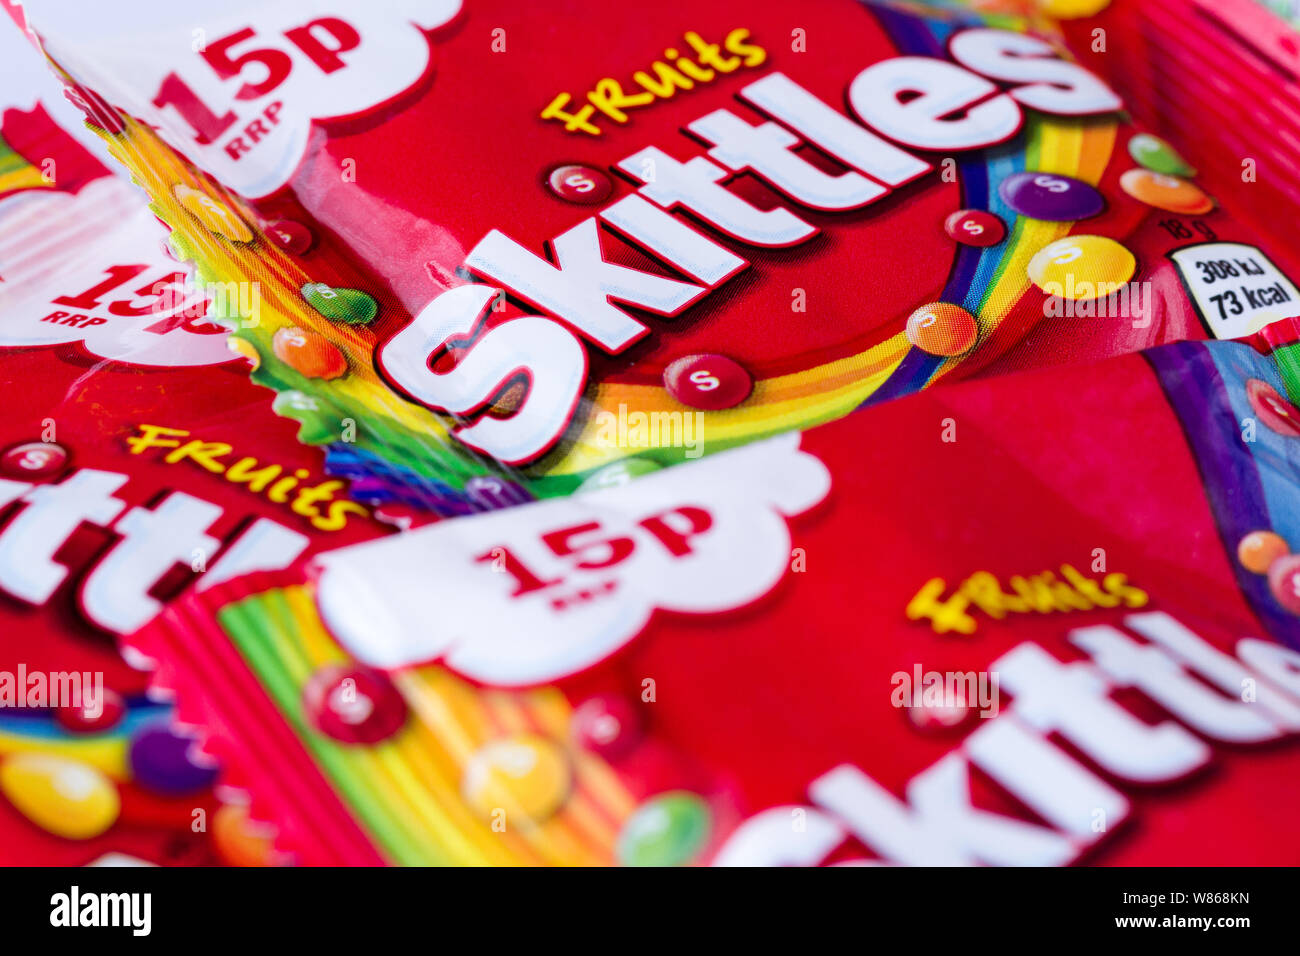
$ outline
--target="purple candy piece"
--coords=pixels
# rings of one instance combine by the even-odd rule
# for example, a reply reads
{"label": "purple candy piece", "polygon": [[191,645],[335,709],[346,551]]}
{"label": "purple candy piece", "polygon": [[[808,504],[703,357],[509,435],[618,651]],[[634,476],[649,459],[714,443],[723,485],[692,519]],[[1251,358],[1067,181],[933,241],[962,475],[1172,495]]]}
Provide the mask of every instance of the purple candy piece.
{"label": "purple candy piece", "polygon": [[130,745],[129,760],[134,778],[142,786],[157,793],[179,795],[197,791],[210,787],[216,776],[216,768],[195,763],[188,754],[194,740],[165,727],[154,726],[145,729],[135,736]]}
{"label": "purple candy piece", "polygon": [[1027,217],[1041,220],[1065,222],[1086,219],[1097,215],[1105,209],[1105,199],[1096,188],[1080,180],[1060,174],[1028,171],[1013,174],[1001,181],[998,194],[1016,212]]}

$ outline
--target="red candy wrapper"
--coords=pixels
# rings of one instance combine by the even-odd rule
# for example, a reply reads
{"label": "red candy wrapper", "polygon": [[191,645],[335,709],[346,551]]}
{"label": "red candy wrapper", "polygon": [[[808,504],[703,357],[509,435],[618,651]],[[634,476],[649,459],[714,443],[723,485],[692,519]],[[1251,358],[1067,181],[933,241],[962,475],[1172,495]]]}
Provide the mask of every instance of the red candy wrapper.
{"label": "red candy wrapper", "polygon": [[[1094,21],[1007,15],[1010,4],[936,8],[837,0],[807,6],[721,0],[644,10],[398,0],[342,10],[315,3],[184,8],[157,0],[121,12],[37,1],[23,16],[70,87],[70,95],[172,229],[169,249],[194,264],[206,312],[150,264],[108,266],[65,289],[73,266],[18,285],[38,316],[17,328],[24,352],[24,400],[41,413],[7,449],[14,516],[0,528],[0,586],[33,606],[65,601],[130,644],[251,802],[249,818],[274,825],[279,858],[312,864],[1296,863],[1294,737],[1300,731],[1299,376],[1293,251],[1278,247],[1254,199],[1238,217],[1218,198],[1244,181],[1128,124],[1126,97],[1141,84],[1091,46],[1086,67],[1069,57]],[[211,316],[298,430],[393,524],[466,516],[306,558],[324,539],[343,545],[374,535],[341,482],[288,444],[293,424],[248,417],[257,393],[241,369],[208,360]],[[173,734],[131,763],[163,792],[197,771]],[[1163,3],[1169,29],[1214,61],[1205,3]],[[1103,4],[1048,4],[1145,31],[1154,21]],[[50,776],[20,775],[13,803],[35,820]],[[90,372],[67,385],[68,355],[95,355]],[[52,818],[89,830],[101,805]],[[1210,102],[1201,79],[1189,84],[1189,109]]]}
{"label": "red candy wrapper", "polygon": [[329,446],[329,468],[355,480],[354,493],[415,523],[419,512],[458,515],[610,484],[791,429],[805,428],[936,383],[1031,367],[1095,360],[1175,340],[1242,337],[1296,311],[1300,294],[1267,234],[1226,216],[1216,197],[1240,181],[1195,176],[1170,148],[1128,125],[1123,96],[1070,58],[1055,25],[976,10],[830,0],[802,5],[717,0],[659,8],[650,28],[639,8],[555,2],[542,11],[503,2],[379,3],[345,11],[321,4],[184,6],[158,0],[121,12],[43,0],[26,11],[32,29],[69,77],[112,150],[129,168],[214,297],[214,308],[304,442]]}
{"label": "red candy wrapper", "polygon": [[320,455],[295,443],[292,426],[265,408],[265,392],[248,383],[244,361],[227,349],[223,329],[206,319],[207,301],[161,246],[167,237],[130,183],[107,169],[35,51],[7,24],[0,40],[6,83],[0,134],[0,365],[7,405],[0,429],[0,861],[11,864],[271,862],[280,859],[242,806],[219,804],[214,795],[215,766],[188,729],[174,726],[171,705],[146,693],[150,676],[121,658],[114,639],[147,623],[167,600],[192,584],[209,586],[250,571],[285,568],[318,546],[355,542],[381,532],[364,506],[347,499],[344,483],[321,473]]}
{"label": "red candy wrapper", "polygon": [[1106,362],[955,385],[599,491],[453,521],[318,556],[311,574],[257,575],[184,598],[133,639],[181,693],[182,711],[206,723],[292,851],[309,863],[438,863],[805,864],[871,861],[913,864],[1297,864],[1300,838],[1292,809],[1300,793],[1300,509],[1300,412],[1287,397],[1277,357],[1227,342],[1177,344]]}

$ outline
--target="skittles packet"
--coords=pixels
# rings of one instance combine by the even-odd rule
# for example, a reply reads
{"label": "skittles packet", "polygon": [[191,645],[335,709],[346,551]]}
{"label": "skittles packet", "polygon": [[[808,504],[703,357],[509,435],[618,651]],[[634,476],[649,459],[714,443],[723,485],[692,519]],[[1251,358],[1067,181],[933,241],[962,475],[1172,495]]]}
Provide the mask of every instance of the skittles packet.
{"label": "skittles packet", "polygon": [[309,574],[259,574],[182,597],[132,642],[165,665],[188,719],[205,722],[288,849],[306,863],[727,865],[896,864],[1296,865],[1300,846],[1294,807],[1300,796],[1300,417],[1295,369],[1243,342],[1185,342],[1113,359],[930,390],[799,434],[786,434],[613,487],[451,521],[317,556]]}
{"label": "skittles packet", "polygon": [[315,547],[355,542],[381,532],[364,506],[347,499],[343,482],[320,474],[319,454],[296,443],[291,425],[265,409],[264,391],[250,384],[222,329],[206,318],[208,303],[162,246],[166,235],[129,181],[112,173],[82,139],[78,113],[64,102],[39,57],[16,30],[6,25],[0,35],[6,99],[0,118],[0,374],[6,387],[6,412],[0,424],[0,862],[23,865],[252,863],[278,860],[264,831],[238,802],[219,803],[214,790],[216,768],[168,703],[148,693],[148,660],[121,656],[115,640],[147,623],[168,599],[196,581],[202,588],[253,570],[283,569]]}
{"label": "skittles packet", "polygon": [[[109,147],[142,186],[214,300],[213,309],[304,442],[328,448],[327,466],[363,500],[447,517],[608,485],[947,382],[1018,369],[1091,361],[1170,341],[1240,338],[1298,310],[1300,293],[1268,235],[1225,214],[1210,183],[1129,124],[1117,89],[1070,58],[1054,32],[1003,13],[831,0],[796,5],[723,0],[642,8],[559,1],[539,10],[498,0],[264,5],[137,3],[130,11],[30,0],[25,20],[89,107]],[[236,291],[253,282],[262,290],[257,322]]]}

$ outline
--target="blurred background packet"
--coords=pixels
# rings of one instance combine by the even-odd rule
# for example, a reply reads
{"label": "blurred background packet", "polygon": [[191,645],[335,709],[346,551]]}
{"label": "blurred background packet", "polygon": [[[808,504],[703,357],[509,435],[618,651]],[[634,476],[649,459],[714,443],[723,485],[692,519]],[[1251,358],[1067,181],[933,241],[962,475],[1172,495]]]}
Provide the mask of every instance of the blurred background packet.
{"label": "blurred background packet", "polygon": [[182,598],[132,641],[168,665],[185,713],[221,729],[228,758],[303,862],[679,864],[840,862],[1167,865],[1295,865],[1300,716],[1300,517],[1300,411],[1284,398],[1276,361],[1239,342],[1173,344],[1101,363],[953,385],[603,490],[449,522],[320,555],[306,574],[255,575]]}

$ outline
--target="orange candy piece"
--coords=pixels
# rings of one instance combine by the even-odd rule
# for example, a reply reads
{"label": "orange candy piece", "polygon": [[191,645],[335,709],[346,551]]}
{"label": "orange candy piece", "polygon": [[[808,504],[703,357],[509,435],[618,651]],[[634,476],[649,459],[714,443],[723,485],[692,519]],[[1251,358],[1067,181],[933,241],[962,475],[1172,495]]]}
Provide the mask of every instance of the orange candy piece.
{"label": "orange candy piece", "polygon": [[347,360],[339,349],[324,336],[294,326],[278,329],[273,336],[272,349],[278,359],[305,377],[329,380],[337,378],[345,374],[348,368]]}
{"label": "orange candy piece", "polygon": [[1271,531],[1259,530],[1245,535],[1238,544],[1238,558],[1243,567],[1255,574],[1266,574],[1275,560],[1288,554],[1290,550],[1286,541],[1279,535]]}
{"label": "orange candy piece", "polygon": [[277,857],[273,842],[273,828],[250,820],[246,808],[236,804],[225,804],[218,808],[212,820],[211,832],[213,844],[218,854],[227,865],[245,867],[263,867],[277,865]]}
{"label": "orange candy piece", "polygon": [[916,347],[932,355],[946,357],[957,356],[967,351],[974,345],[978,335],[978,326],[974,317],[965,309],[951,303],[937,302],[922,306],[912,313],[907,320],[905,332],[908,341]]}
{"label": "orange candy piece", "polygon": [[1215,208],[1215,202],[1195,184],[1187,180],[1141,168],[1134,168],[1123,173],[1120,178],[1120,186],[1129,196],[1153,207],[1181,214],[1200,214],[1209,212]]}

